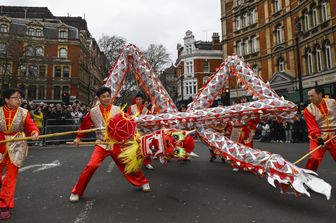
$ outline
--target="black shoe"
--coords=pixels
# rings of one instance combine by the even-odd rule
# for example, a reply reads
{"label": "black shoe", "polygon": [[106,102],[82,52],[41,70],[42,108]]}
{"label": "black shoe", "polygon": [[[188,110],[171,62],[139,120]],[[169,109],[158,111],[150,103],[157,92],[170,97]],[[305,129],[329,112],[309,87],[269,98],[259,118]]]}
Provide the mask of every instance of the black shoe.
{"label": "black shoe", "polygon": [[210,162],[214,162],[216,159],[216,157],[212,156],[209,161]]}

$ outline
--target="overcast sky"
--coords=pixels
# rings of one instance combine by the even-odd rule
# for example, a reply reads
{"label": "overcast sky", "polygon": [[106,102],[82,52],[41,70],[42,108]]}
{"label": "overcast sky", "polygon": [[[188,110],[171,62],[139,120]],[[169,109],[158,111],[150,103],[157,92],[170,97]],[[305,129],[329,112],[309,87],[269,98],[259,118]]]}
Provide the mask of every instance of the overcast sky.
{"label": "overcast sky", "polygon": [[31,6],[48,7],[51,12],[57,16],[65,16],[69,13],[72,16],[81,16],[86,18],[90,32],[97,41],[103,34],[112,36],[117,35],[126,38],[128,42],[132,43],[145,50],[150,43],[162,44],[167,48],[172,60],[176,60],[176,43],[183,43],[183,38],[187,30],[191,30],[195,36],[196,40],[211,40],[212,32],[218,32],[221,36],[220,19],[220,0],[95,0],[93,1],[83,0],[1,0],[0,4],[16,6]]}

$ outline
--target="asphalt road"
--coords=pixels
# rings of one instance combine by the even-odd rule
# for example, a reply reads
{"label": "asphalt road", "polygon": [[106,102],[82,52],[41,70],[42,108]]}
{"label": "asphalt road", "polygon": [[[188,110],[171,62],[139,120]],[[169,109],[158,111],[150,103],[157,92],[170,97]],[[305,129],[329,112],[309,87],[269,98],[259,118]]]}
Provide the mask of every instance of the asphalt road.
{"label": "asphalt road", "polygon": [[[38,148],[31,148],[28,159],[19,174],[15,201],[15,208],[12,213],[12,218],[7,222],[49,222],[96,222],[144,222],[148,223],[175,222],[273,222],[303,222],[307,223],[324,222],[336,222],[336,195],[334,189],[330,201],[320,194],[312,193],[310,198],[306,196],[296,197],[292,195],[284,195],[279,193],[279,189],[268,184],[266,179],[244,172],[233,172],[230,166],[219,161],[210,164],[207,148],[201,143],[197,143],[196,153],[201,157],[184,164],[172,161],[165,166],[154,160],[155,171],[143,170],[150,181],[152,191],[147,194],[127,183],[109,156],[95,174],[89,184],[82,200],[75,204],[68,202],[70,192],[91,155],[92,147],[76,148],[65,146]],[[295,161],[307,151],[308,144],[282,144],[256,143],[256,148],[263,149],[280,154],[290,161]],[[320,176],[336,188],[336,166],[328,153],[319,171]]]}

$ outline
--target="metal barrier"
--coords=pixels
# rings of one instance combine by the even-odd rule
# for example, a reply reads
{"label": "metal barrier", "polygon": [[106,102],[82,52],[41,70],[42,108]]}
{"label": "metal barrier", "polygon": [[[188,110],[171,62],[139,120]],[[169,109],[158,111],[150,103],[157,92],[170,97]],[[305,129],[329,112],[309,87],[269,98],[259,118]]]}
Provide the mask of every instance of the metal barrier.
{"label": "metal barrier", "polygon": [[[59,132],[74,131],[78,130],[79,126],[80,125],[74,125],[73,123],[74,119],[47,119],[45,123],[44,132],[42,133],[47,134],[57,133]],[[69,135],[53,137],[48,138],[44,138],[43,145],[54,144],[58,144],[63,143],[74,140],[76,136],[73,134],[69,134]],[[82,139],[82,141],[93,141],[96,139],[95,132],[91,132],[93,133],[88,133],[85,138]]]}

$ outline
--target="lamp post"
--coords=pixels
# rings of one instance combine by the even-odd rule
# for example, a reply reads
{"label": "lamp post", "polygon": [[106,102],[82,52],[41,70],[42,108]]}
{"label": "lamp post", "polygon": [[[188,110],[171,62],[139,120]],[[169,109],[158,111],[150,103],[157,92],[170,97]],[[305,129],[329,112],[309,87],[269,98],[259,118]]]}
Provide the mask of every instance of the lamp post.
{"label": "lamp post", "polygon": [[295,24],[296,29],[295,36],[296,48],[297,66],[297,73],[299,85],[299,89],[300,101],[301,104],[303,101],[303,90],[302,81],[301,66],[300,49],[299,42],[299,38],[302,32],[301,29],[301,24],[298,18],[297,17]]}

